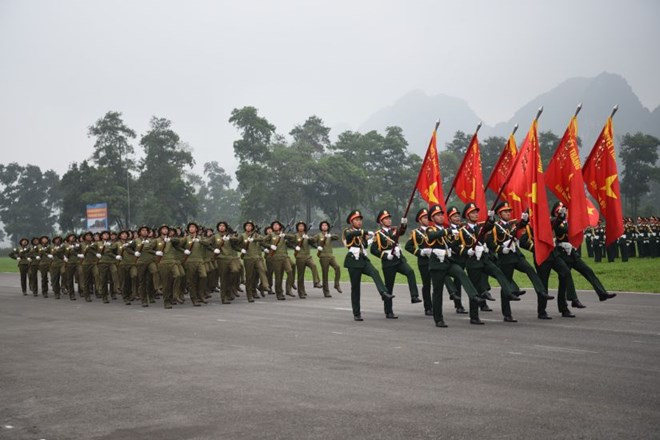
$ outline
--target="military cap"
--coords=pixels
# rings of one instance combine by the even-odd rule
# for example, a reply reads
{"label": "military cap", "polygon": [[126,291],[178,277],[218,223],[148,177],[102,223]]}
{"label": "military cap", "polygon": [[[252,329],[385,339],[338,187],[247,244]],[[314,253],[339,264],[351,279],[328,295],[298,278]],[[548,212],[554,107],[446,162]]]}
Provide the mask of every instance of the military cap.
{"label": "military cap", "polygon": [[319,223],[319,229],[321,229],[321,226],[324,224],[326,224],[328,227],[329,230],[331,226],[329,222],[325,220],[324,220]]}
{"label": "military cap", "polygon": [[456,206],[450,206],[447,211],[447,218],[451,218],[453,215],[458,214],[460,215],[460,212]]}
{"label": "military cap", "polygon": [[129,237],[132,237],[132,234],[130,230],[123,230],[118,233],[118,235],[120,238],[122,234],[126,234],[128,238]]}
{"label": "military cap", "polygon": [[444,212],[440,204],[435,204],[430,207],[428,216],[432,219],[434,215],[439,214],[444,214]]}
{"label": "military cap", "polygon": [[299,220],[295,225],[296,232],[298,230],[298,226],[301,224],[304,225],[304,231],[307,231],[308,227],[306,223],[302,220]]}
{"label": "military cap", "polygon": [[19,245],[21,245],[23,243],[29,243],[29,241],[26,237],[22,237],[19,241]]}
{"label": "military cap", "polygon": [[69,241],[68,240],[69,238],[73,236],[73,237],[78,238],[78,235],[72,232],[71,232],[66,235],[65,240]]}
{"label": "military cap", "polygon": [[229,224],[225,221],[219,221],[216,225],[216,230],[218,230],[220,226],[220,225],[224,225],[226,230],[230,229]]}
{"label": "military cap", "polygon": [[381,210],[377,215],[376,219],[376,223],[380,224],[382,220],[391,216],[390,212],[387,210]]}
{"label": "military cap", "polygon": [[509,204],[508,202],[504,201],[502,202],[500,202],[495,208],[495,212],[498,214],[503,211],[510,210],[508,211],[512,210],[512,208]]}
{"label": "military cap", "polygon": [[418,223],[420,222],[421,217],[428,216],[428,209],[424,208],[421,208],[417,213],[415,218]]}
{"label": "military cap", "polygon": [[157,230],[160,235],[162,229],[165,228],[167,228],[168,232],[169,230],[170,229],[168,225],[164,224],[159,227],[158,228]]}
{"label": "military cap", "polygon": [[270,226],[272,229],[274,225],[277,224],[280,226],[280,229],[283,229],[284,225],[278,220],[273,221],[270,225]]}
{"label": "military cap", "polygon": [[40,243],[44,238],[48,241],[50,240],[48,236],[46,235],[44,235],[39,238]]}
{"label": "military cap", "polygon": [[360,211],[358,210],[352,210],[347,217],[347,223],[350,224],[354,219],[358,218],[362,219],[363,217]]}
{"label": "military cap", "polygon": [[194,225],[199,232],[200,228],[198,224],[194,222],[189,222],[186,227],[186,231],[189,231],[191,226]]}
{"label": "military cap", "polygon": [[467,204],[466,204],[463,211],[462,216],[467,219],[469,214],[474,211],[479,211],[479,209],[475,203],[471,202]]}
{"label": "military cap", "polygon": [[139,227],[137,231],[138,233],[138,234],[144,229],[146,229],[149,233],[151,230],[151,228],[145,225],[143,225]]}
{"label": "military cap", "polygon": [[252,225],[253,230],[255,227],[256,229],[255,223],[251,220],[246,221],[243,225],[243,229],[246,230],[246,226],[249,224]]}
{"label": "military cap", "polygon": [[52,238],[53,243],[54,242],[56,241],[54,240],[59,240],[61,243],[62,241],[63,240],[61,235],[57,235]]}
{"label": "military cap", "polygon": [[81,236],[83,239],[87,237],[87,236],[92,237],[93,237],[93,233],[91,231],[87,231],[82,234],[81,235]]}
{"label": "military cap", "polygon": [[102,230],[104,231],[101,231],[99,235],[102,236],[105,234],[108,234],[106,235],[110,236],[110,231],[106,230]]}

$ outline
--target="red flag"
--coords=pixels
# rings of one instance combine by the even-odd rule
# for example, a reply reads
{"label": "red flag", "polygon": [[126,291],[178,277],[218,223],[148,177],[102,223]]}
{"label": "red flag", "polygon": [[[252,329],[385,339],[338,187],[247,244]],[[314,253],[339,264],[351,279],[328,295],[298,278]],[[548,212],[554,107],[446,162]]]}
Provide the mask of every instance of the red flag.
{"label": "red flag", "polygon": [[441,175],[439,165],[437,149],[436,130],[434,130],[423,162],[416,183],[416,187],[422,197],[429,205],[436,204],[440,204],[445,212],[446,211],[443,192],[441,182]]}
{"label": "red flag", "polygon": [[483,183],[482,167],[477,136],[475,133],[471,141],[465,156],[459,168],[454,181],[454,186],[457,196],[465,203],[474,202],[479,208],[479,221],[485,221],[487,217],[487,211],[486,200]]}
{"label": "red flag", "polygon": [[600,217],[596,208],[591,200],[587,198],[587,213],[589,221],[589,226],[594,227],[598,225],[600,218]]}
{"label": "red flag", "polygon": [[509,202],[514,210],[514,214],[518,216],[525,210],[529,208],[530,223],[534,232],[534,250],[535,260],[538,266],[547,259],[555,247],[554,243],[546,192],[544,178],[537,133],[537,120],[535,119],[518,153],[513,168],[513,173],[505,191],[509,198]]}
{"label": "red flag", "polygon": [[568,237],[569,241],[574,247],[579,248],[583,240],[584,229],[589,225],[589,218],[587,210],[587,202],[582,175],[577,140],[577,118],[573,116],[551,160],[545,173],[546,184],[568,210],[569,226]]}
{"label": "red flag", "polygon": [[603,129],[583,167],[583,177],[588,190],[598,203],[601,212],[606,222],[606,245],[610,244],[619,238],[624,232],[620,190],[613,139],[612,118],[609,117]]}
{"label": "red flag", "polygon": [[[515,139],[512,133],[509,138],[494,167],[486,187],[490,189],[497,194],[505,183],[517,154],[517,148]],[[503,196],[506,200],[506,195]]]}

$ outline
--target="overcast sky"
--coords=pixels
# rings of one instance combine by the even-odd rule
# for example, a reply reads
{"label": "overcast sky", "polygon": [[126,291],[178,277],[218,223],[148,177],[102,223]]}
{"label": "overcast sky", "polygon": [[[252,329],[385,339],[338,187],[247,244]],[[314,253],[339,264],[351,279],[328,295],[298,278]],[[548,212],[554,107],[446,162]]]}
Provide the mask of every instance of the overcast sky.
{"label": "overcast sky", "polygon": [[356,129],[373,113],[415,88],[430,94],[442,93],[462,98],[490,125],[509,119],[520,106],[571,76],[591,77],[606,71],[623,75],[646,107],[652,110],[660,104],[660,1],[440,1],[338,0],[186,1],[0,0],[0,134],[2,154],[0,163],[31,163],[63,173],[72,162],[90,157],[94,140],[87,138],[87,128],[111,109],[122,112],[126,123],[142,135],[152,115],[172,119],[174,130],[193,148],[199,172],[203,163],[215,159],[231,173],[236,167],[231,143],[239,135],[227,121],[232,109],[252,104],[284,135],[315,113],[329,126]]}

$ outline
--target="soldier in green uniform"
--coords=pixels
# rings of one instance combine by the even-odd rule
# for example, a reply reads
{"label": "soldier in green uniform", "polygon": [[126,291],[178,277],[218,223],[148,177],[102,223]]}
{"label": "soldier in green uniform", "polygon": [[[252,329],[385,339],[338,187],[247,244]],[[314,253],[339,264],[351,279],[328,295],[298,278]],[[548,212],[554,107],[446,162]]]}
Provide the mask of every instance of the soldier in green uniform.
{"label": "soldier in green uniform", "polygon": [[96,250],[92,241],[93,239],[93,235],[90,231],[83,233],[83,241],[80,246],[77,256],[80,261],[82,261],[81,266],[83,295],[86,302],[92,302],[91,298],[93,286],[97,283],[95,272],[96,266],[98,259],[96,256]]}
{"label": "soldier in green uniform", "polygon": [[27,295],[27,279],[29,267],[30,262],[28,260],[30,251],[29,247],[29,240],[23,237],[19,241],[19,246],[13,249],[9,255],[9,257],[16,260],[19,268],[20,276],[21,287],[23,295]]}
{"label": "soldier in green uniform", "polygon": [[116,242],[114,243],[110,241],[110,235],[109,231],[102,231],[100,235],[100,240],[94,243],[98,260],[97,266],[99,275],[98,285],[100,289],[101,298],[103,303],[110,303],[108,296],[109,292],[108,285],[112,279],[112,291],[110,295],[112,299],[116,299],[117,292],[113,289],[119,288],[119,282],[117,278],[117,268],[116,264],[120,251],[120,244]]}
{"label": "soldier in green uniform", "polygon": [[183,275],[179,270],[177,262],[177,253],[182,253],[180,246],[180,238],[169,238],[169,227],[163,224],[158,230],[159,237],[155,239],[155,250],[156,262],[159,272],[159,278],[163,290],[164,308],[171,309],[174,301],[174,292],[178,292],[180,288],[179,286],[183,279]]}
{"label": "soldier in green uniform", "polygon": [[[204,262],[207,273],[207,283],[205,299],[209,299],[212,298],[212,293],[220,291],[218,290],[220,276],[219,265],[217,261],[217,255],[210,249],[204,248]],[[205,237],[208,240],[213,241],[215,233],[211,228],[202,228],[200,235]]]}
{"label": "soldier in green uniform", "polygon": [[316,239],[307,235],[308,225],[302,220],[296,223],[295,227],[297,231],[293,240],[294,248],[294,253],[297,276],[298,294],[300,298],[307,298],[305,286],[305,269],[310,267],[312,274],[314,288],[322,288],[319,278],[317,267],[313,260],[310,249],[316,246]]}
{"label": "soldier in green uniform", "polygon": [[419,226],[411,232],[410,238],[405,245],[405,249],[416,257],[418,267],[422,281],[422,296],[425,315],[429,316],[433,316],[433,311],[431,293],[431,276],[429,270],[429,264],[430,254],[428,254],[426,242],[426,231],[429,225],[428,209],[422,208],[417,212],[416,219]]}
{"label": "soldier in green uniform", "polygon": [[343,230],[343,241],[348,250],[344,262],[344,267],[348,269],[351,285],[351,295],[352,309],[355,321],[363,321],[360,305],[361,289],[361,279],[363,274],[372,278],[383,301],[390,301],[395,297],[387,289],[378,272],[371,263],[367,255],[368,240],[375,234],[362,229],[363,216],[359,210],[352,210],[347,217],[347,223],[351,226]]}
{"label": "soldier in green uniform", "polygon": [[180,244],[184,254],[183,265],[185,270],[186,282],[188,286],[193,306],[199,306],[203,303],[206,304],[205,294],[207,273],[203,261],[205,249],[211,249],[211,240],[198,236],[199,227],[196,223],[190,222],[187,226],[186,230],[188,235],[181,240]]}
{"label": "soldier in green uniform", "polygon": [[133,300],[138,297],[138,288],[136,259],[134,252],[130,247],[132,233],[130,231],[124,230],[118,234],[119,251],[118,255],[120,258],[118,268],[118,277],[121,288],[122,298],[125,305],[131,305]]}
{"label": "soldier in green uniform", "polygon": [[257,293],[257,281],[259,281],[259,289],[263,298],[265,295],[264,291],[270,290],[270,285],[267,276],[260,245],[264,239],[256,232],[254,222],[248,220],[243,225],[244,232],[241,237],[242,241],[241,254],[245,269],[246,292],[249,303],[255,301],[250,299],[256,297]]}
{"label": "soldier in green uniform", "polygon": [[[217,232],[213,238],[212,252],[216,255],[218,263],[221,289],[221,298],[223,305],[228,303],[237,296],[237,291],[240,278],[241,264],[235,247],[241,246],[243,240],[235,234],[230,233],[228,224],[224,221],[219,221],[216,226]],[[253,302],[252,294],[248,294],[248,301]]]}
{"label": "soldier in green uniform", "polygon": [[[447,240],[450,246],[451,252],[450,258],[452,262],[458,266],[465,276],[465,271],[466,257],[460,256],[460,242],[459,238],[462,225],[461,220],[461,214],[459,210],[456,206],[450,206],[447,210],[447,217],[449,225],[448,230],[452,233],[448,235]],[[447,287],[450,297],[454,302],[455,309],[457,314],[467,314],[462,303],[461,292],[462,284],[459,276],[449,276],[445,278],[445,286]],[[481,311],[492,311],[484,300],[480,305]]]}
{"label": "soldier in green uniform", "polygon": [[[495,211],[500,218],[493,227],[490,236],[492,247],[497,256],[496,264],[508,279],[513,283],[513,275],[515,270],[525,273],[532,284],[537,295],[537,314],[539,319],[551,319],[544,308],[548,301],[555,298],[547,294],[547,290],[542,281],[520,251],[519,242],[516,235],[518,231],[524,230],[528,222],[529,216],[527,212],[522,213],[521,220],[517,223],[511,218],[512,208],[505,200],[496,206]],[[511,316],[511,310],[509,301],[505,299],[502,303],[502,311],[504,316]]]}
{"label": "soldier in green uniform", "polygon": [[38,271],[39,261],[36,257],[38,256],[39,242],[39,237],[32,237],[31,244],[28,256],[29,267],[28,270],[28,285],[30,290],[34,296],[38,296]]}
{"label": "soldier in green uniform", "polygon": [[[378,231],[376,231],[370,248],[371,253],[381,260],[385,284],[389,293],[393,293],[394,284],[395,278],[397,273],[401,273],[407,278],[411,300],[412,303],[418,303],[423,301],[419,297],[415,274],[408,264],[405,258],[402,254],[401,249],[398,243],[398,238],[404,234],[408,220],[402,217],[401,224],[398,228],[391,227],[391,214],[386,210],[382,210],[377,215],[376,222],[382,226]],[[397,319],[397,316],[393,313],[391,300],[384,300],[386,318],[391,319]]]}
{"label": "soldier in green uniform", "polygon": [[42,236],[39,240],[39,245],[37,249],[36,259],[39,261],[38,267],[41,277],[41,287],[42,295],[45,299],[48,297],[49,285],[49,277],[51,260],[47,257],[50,240],[48,236]]}
{"label": "soldier in green uniform", "polygon": [[65,269],[64,266],[65,249],[62,245],[62,237],[58,235],[53,238],[51,244],[47,249],[47,257],[50,261],[49,273],[53,292],[55,299],[61,299],[62,277]]}
{"label": "soldier in green uniform", "polygon": [[143,225],[138,230],[139,237],[131,242],[128,247],[133,251],[136,258],[136,262],[138,286],[138,290],[141,301],[142,307],[148,307],[149,303],[155,303],[155,292],[160,286],[158,274],[158,269],[155,262],[156,258],[155,251],[155,240],[150,237],[151,229],[147,226]]}
{"label": "soldier in green uniform", "polygon": [[[263,256],[265,264],[266,270],[266,276],[268,280],[270,288],[268,291],[269,294],[275,294],[273,289],[274,283],[274,273],[272,261],[271,250],[269,247],[263,249]],[[264,242],[272,233],[272,227],[266,226],[263,232],[264,234]]]}
{"label": "soldier in green uniform", "polygon": [[275,289],[278,300],[285,300],[282,283],[285,272],[287,276],[285,294],[293,297],[292,290],[294,276],[290,258],[287,251],[287,240],[294,240],[293,234],[286,234],[283,229],[283,225],[276,220],[271,223],[272,232],[264,238],[264,246],[270,249],[270,254],[275,280]]}
{"label": "soldier in green uniform", "polygon": [[80,243],[79,245],[77,235],[73,233],[69,233],[65,238],[64,247],[64,254],[63,258],[65,263],[63,282],[62,287],[69,295],[70,300],[76,300],[75,289],[75,284],[77,280],[79,284],[79,291],[82,297],[81,266],[81,261],[78,257]]}
{"label": "soldier in green uniform", "polygon": [[333,254],[332,241],[338,241],[340,236],[330,233],[331,226],[328,221],[320,221],[319,227],[320,231],[315,237],[317,248],[317,254],[321,266],[322,280],[322,288],[325,297],[331,297],[329,289],[329,268],[332,267],[334,271],[334,287],[340,294],[342,291],[339,283],[341,276],[340,268]]}

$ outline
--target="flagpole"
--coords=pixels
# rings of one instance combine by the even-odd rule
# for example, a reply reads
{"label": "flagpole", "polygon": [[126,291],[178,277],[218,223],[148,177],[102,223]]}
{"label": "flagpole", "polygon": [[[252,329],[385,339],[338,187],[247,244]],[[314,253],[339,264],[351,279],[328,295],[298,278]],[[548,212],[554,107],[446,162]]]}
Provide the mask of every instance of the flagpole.
{"label": "flagpole", "polygon": [[[494,177],[494,173],[492,171],[491,174],[487,183],[484,188],[485,192],[489,187],[493,177]],[[518,128],[518,124],[515,124],[515,125],[509,137],[514,136]],[[508,146],[509,141],[508,138],[504,148],[506,150]],[[497,166],[499,164],[496,164],[496,168]],[[492,170],[495,171],[495,168]],[[500,156],[503,154],[502,152]]]}
{"label": "flagpole", "polygon": [[[410,207],[416,191],[417,191],[417,184],[419,181],[419,176],[418,174],[418,178],[410,196],[405,210],[402,218],[406,218],[408,214]],[[429,148],[430,148],[433,137],[435,135],[440,124],[440,120],[439,118],[436,122],[434,130],[432,137],[429,143]],[[428,153],[428,149],[427,147],[427,151]],[[421,169],[420,172],[421,174]]]}
{"label": "flagpole", "polygon": [[[513,165],[509,171],[509,173],[505,182],[500,189],[499,193],[498,193],[496,198],[492,205],[490,210],[494,209],[502,194],[505,188],[508,184],[515,168],[520,158],[521,154],[517,154],[516,158]],[[538,111],[534,121],[538,121],[543,111],[543,106],[541,106]]]}
{"label": "flagpole", "polygon": [[579,113],[580,112],[582,107],[582,103],[579,103],[577,107],[575,112],[574,117],[577,117]]}
{"label": "flagpole", "polygon": [[618,110],[618,104],[614,106],[611,113],[610,118],[611,118],[615,115]]}
{"label": "flagpole", "polygon": [[[456,180],[459,175],[461,171],[461,168],[459,168],[456,173],[456,174],[449,191],[445,199],[445,205],[446,205],[452,193],[456,183]],[[466,154],[468,153],[470,145],[472,144],[472,142],[477,135],[482,125],[482,122],[480,121],[472,137],[469,145],[468,146],[468,151],[467,149]],[[461,165],[462,167],[463,162],[462,160]],[[463,161],[465,158],[464,156]]]}

